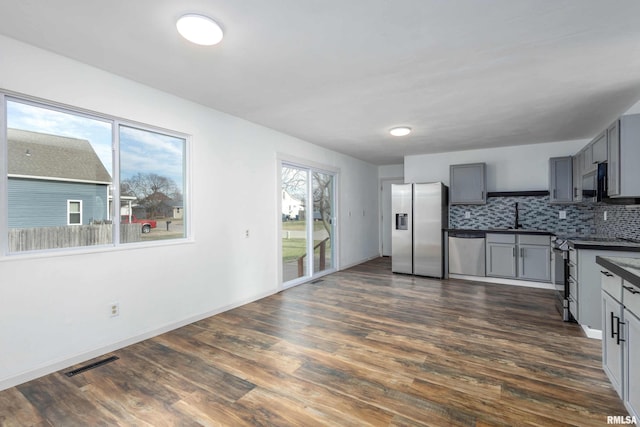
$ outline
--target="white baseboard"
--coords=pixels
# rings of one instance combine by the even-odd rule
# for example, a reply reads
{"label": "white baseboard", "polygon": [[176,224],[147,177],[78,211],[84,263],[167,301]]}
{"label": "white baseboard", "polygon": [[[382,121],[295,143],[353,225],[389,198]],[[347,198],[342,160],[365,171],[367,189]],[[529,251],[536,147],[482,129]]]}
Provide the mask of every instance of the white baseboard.
{"label": "white baseboard", "polygon": [[585,334],[588,338],[602,340],[602,331],[600,330],[594,329],[589,327],[585,325],[581,325],[582,328]]}
{"label": "white baseboard", "polygon": [[537,282],[520,280],[500,278],[479,276],[473,276],[454,274],[449,274],[449,279],[457,279],[481,282],[498,284],[502,284],[516,286],[520,286],[534,288],[554,290],[555,288],[553,284],[544,282]]}
{"label": "white baseboard", "polygon": [[375,255],[355,262],[339,266],[338,271],[342,271],[363,263],[366,262],[376,259],[380,257],[380,255]]}
{"label": "white baseboard", "polygon": [[51,361],[36,368],[11,377],[0,379],[0,391],[13,387],[83,362],[118,350],[125,347],[179,328],[198,321],[232,309],[258,300],[277,293],[277,289],[228,305],[215,310],[190,317],[143,333],[102,347],[86,351],[76,355],[63,358],[55,361]]}

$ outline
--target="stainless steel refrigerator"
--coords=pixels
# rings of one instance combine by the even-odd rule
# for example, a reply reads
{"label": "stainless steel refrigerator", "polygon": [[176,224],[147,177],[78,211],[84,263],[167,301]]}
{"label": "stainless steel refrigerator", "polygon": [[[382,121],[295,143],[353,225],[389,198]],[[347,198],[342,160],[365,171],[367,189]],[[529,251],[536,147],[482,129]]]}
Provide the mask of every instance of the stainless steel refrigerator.
{"label": "stainless steel refrigerator", "polygon": [[430,183],[394,184],[392,190],[392,272],[434,277],[441,278],[445,277],[445,250],[444,231],[448,226],[448,188],[440,182]]}

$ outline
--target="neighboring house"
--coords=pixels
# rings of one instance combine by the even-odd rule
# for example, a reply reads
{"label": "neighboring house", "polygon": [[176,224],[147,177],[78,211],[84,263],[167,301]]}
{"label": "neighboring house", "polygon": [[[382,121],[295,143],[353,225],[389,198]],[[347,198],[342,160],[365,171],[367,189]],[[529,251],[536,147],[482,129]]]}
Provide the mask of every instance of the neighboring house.
{"label": "neighboring house", "polygon": [[283,218],[290,219],[295,219],[299,218],[300,211],[304,210],[302,202],[292,197],[287,191],[283,190],[282,193],[282,212]]}
{"label": "neighboring house", "polygon": [[8,222],[10,228],[44,227],[83,224],[108,219],[108,189],[112,182],[111,176],[102,163],[88,140],[53,135],[14,129],[8,129]]}
{"label": "neighboring house", "polygon": [[183,206],[174,206],[173,208],[173,212],[172,217],[175,219],[182,219],[184,214],[184,211]]}

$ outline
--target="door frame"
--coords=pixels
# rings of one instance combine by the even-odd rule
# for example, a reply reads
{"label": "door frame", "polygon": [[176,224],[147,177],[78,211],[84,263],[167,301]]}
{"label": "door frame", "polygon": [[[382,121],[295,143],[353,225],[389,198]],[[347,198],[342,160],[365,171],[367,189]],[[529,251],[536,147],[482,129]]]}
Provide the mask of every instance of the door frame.
{"label": "door frame", "polygon": [[[340,169],[319,163],[282,154],[277,154],[277,192],[278,196],[277,211],[275,216],[277,223],[277,244],[276,259],[278,267],[278,290],[282,290],[308,282],[339,270],[339,222],[338,218],[339,206],[339,183]],[[333,197],[332,218],[333,232],[331,248],[332,267],[316,273],[313,272],[313,256],[307,258],[308,265],[307,270],[311,274],[285,282],[282,261],[282,180],[282,167],[287,166],[308,170],[311,179],[311,172],[318,172],[333,175]],[[307,249],[313,248],[313,232],[312,228],[307,227]],[[307,189],[308,195],[308,199],[312,201],[312,180],[310,180]],[[311,212],[311,224],[313,224],[313,212]]]}

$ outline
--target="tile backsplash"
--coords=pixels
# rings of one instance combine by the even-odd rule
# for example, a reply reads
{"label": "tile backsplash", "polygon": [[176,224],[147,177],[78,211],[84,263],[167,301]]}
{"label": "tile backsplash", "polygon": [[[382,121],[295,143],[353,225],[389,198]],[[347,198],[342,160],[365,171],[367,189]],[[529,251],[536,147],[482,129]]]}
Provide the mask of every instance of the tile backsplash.
{"label": "tile backsplash", "polygon": [[[603,204],[601,203],[596,206],[594,218],[596,228],[599,234],[635,240],[640,240],[640,205],[619,205]],[[605,211],[607,214],[607,221],[604,220]]]}
{"label": "tile backsplash", "polygon": [[[519,204],[519,221],[523,229],[543,230],[565,235],[576,235],[593,234],[623,238],[640,241],[640,205],[618,205],[602,203],[592,204],[549,204],[549,196],[511,196],[507,197],[488,197],[486,205],[453,205],[449,207],[449,227],[461,229],[482,229],[512,227],[515,225],[515,203]],[[566,219],[559,219],[560,211],[565,211]],[[468,211],[470,218],[464,218]],[[606,211],[607,221],[603,220]]]}
{"label": "tile backsplash", "polygon": [[[464,229],[481,229],[511,227],[515,226],[515,204],[518,203],[519,221],[524,229],[540,230],[572,235],[579,234],[596,234],[596,224],[594,218],[596,206],[576,204],[562,205],[549,203],[549,196],[510,196],[508,197],[488,197],[486,205],[453,205],[449,207],[449,227]],[[559,219],[560,211],[564,211],[567,219]],[[464,218],[468,211],[470,218]]]}

